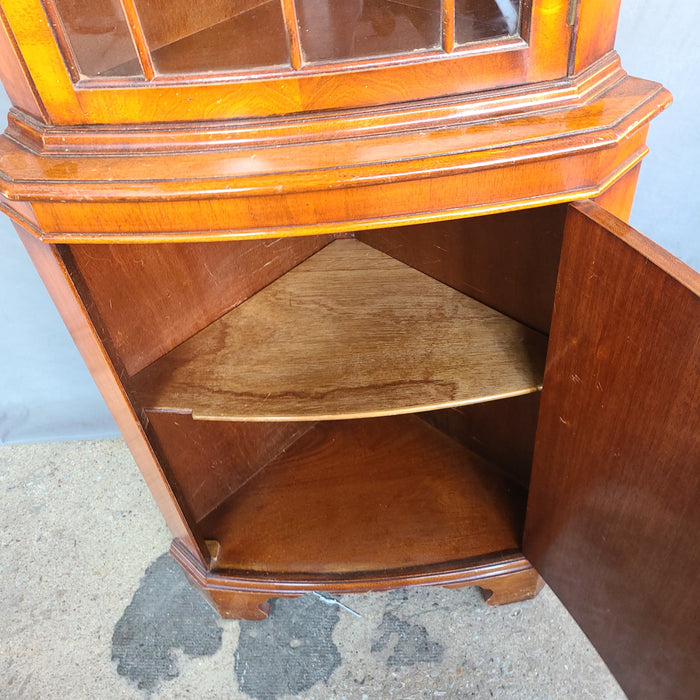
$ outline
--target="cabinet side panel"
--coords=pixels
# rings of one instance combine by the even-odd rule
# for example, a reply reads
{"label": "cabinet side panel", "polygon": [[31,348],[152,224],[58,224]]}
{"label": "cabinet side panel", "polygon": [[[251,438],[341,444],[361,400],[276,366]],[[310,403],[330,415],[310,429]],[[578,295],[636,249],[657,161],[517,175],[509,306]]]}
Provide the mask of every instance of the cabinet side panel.
{"label": "cabinet side panel", "polygon": [[619,0],[588,0],[579,3],[579,14],[576,32],[575,54],[573,58],[573,72],[578,73],[613,49],[616,35],[620,3]]}
{"label": "cabinet side panel", "polygon": [[541,332],[548,333],[551,316],[566,206],[559,205],[494,215],[357,233],[358,239],[501,312]]}
{"label": "cabinet side panel", "polygon": [[594,203],[573,206],[567,222],[545,376],[527,516],[524,552],[588,635],[630,698],[696,698],[700,693],[700,609],[696,591],[700,573],[700,280],[696,274]]}
{"label": "cabinet side panel", "polygon": [[329,236],[239,242],[114,245],[74,245],[70,247],[72,258],[71,273],[86,289],[84,296],[89,299],[91,315],[96,319],[129,374],[132,375],[249,297],[332,240]]}
{"label": "cabinet side panel", "polygon": [[38,241],[33,235],[20,227],[16,226],[19,235],[71,335],[126,442],[174,537],[182,542],[193,555],[203,562],[204,543],[194,535],[190,527],[191,518],[183,509],[154,454],[121,384],[81,300],[55,247]]}
{"label": "cabinet side panel", "polygon": [[635,192],[641,166],[641,164],[638,164],[595,199],[595,202],[623,221],[628,221],[631,213]]}
{"label": "cabinet side panel", "polygon": [[300,437],[314,426],[314,422],[298,423],[277,422],[271,423],[196,421],[188,414],[169,412],[148,412],[148,433],[175,480],[195,519],[200,520],[223,502]]}
{"label": "cabinet side panel", "polygon": [[34,90],[33,83],[21,57],[2,8],[0,8],[0,64],[3,84],[13,105],[39,119],[44,117],[42,106]]}

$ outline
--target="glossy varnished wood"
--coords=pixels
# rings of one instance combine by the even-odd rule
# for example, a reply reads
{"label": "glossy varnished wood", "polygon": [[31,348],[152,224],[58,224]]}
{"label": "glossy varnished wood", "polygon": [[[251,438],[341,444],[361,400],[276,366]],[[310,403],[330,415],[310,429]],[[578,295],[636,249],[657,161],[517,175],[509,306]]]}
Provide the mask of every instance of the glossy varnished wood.
{"label": "glossy varnished wood", "polygon": [[298,70],[303,65],[303,56],[301,42],[299,20],[297,14],[297,3],[293,0],[281,0],[281,7],[287,36],[287,40],[289,52],[289,58],[291,66],[294,70]]}
{"label": "glossy varnished wood", "polygon": [[546,348],[546,338],[478,302],[351,238],[334,242],[135,376],[134,385],[138,402],[149,409],[191,411],[195,418],[226,420],[315,420],[387,415],[460,405],[538,391]]}
{"label": "glossy varnished wood", "polygon": [[660,248],[592,203],[572,207],[565,234],[530,492],[524,551],[592,640],[630,698],[695,698],[700,690],[697,584],[700,579],[700,334],[700,277]]}
{"label": "glossy varnished wood", "polygon": [[441,5],[441,32],[442,48],[446,53],[450,53],[454,50],[455,40],[455,0],[442,0]]}
{"label": "glossy varnished wood", "polygon": [[211,118],[203,122],[152,123],[117,126],[108,124],[92,125],[89,131],[69,125],[48,125],[17,110],[11,110],[9,116],[9,132],[14,139],[45,155],[64,152],[91,154],[121,153],[127,143],[132,152],[180,152],[184,150],[202,150],[202,144],[219,147],[247,145],[257,147],[318,140],[327,141],[341,133],[351,132],[368,137],[396,131],[405,131],[420,122],[425,128],[432,128],[439,124],[449,126],[457,123],[536,112],[547,108],[570,109],[592,100],[624,77],[619,58],[613,53],[577,75],[539,84],[526,85],[481,93],[469,93],[438,99],[411,102],[389,108],[381,107],[342,111],[332,110],[305,115],[303,121],[267,115],[263,118],[215,120]]}
{"label": "glossy varnished wood", "polygon": [[4,174],[0,194],[10,199],[30,200],[44,238],[59,242],[183,240],[292,235],[373,228],[383,225],[445,219],[596,196],[638,164],[647,152],[645,141],[647,121],[668,104],[669,94],[657,85],[624,77],[589,103],[560,112],[514,114],[505,130],[490,121],[439,127],[420,133],[390,131],[366,141],[359,139],[302,142],[266,149],[255,148],[211,149],[204,153],[152,154],[140,158],[97,155],[88,157],[36,156],[11,139],[0,139],[0,155]]}
{"label": "glossy varnished wood", "polygon": [[0,7],[0,65],[2,65],[2,77],[3,85],[13,105],[21,109],[27,114],[37,118],[41,118],[46,116],[43,110],[43,106],[36,92],[29,76],[27,68],[21,57],[13,34],[8,24],[2,7]]}
{"label": "glossy varnished wood", "polygon": [[[296,596],[310,590],[358,592],[408,585],[481,585],[496,604],[534,596],[542,581],[521,552],[525,494],[531,449],[538,432],[525,549],[587,632],[631,697],[681,698],[697,696],[698,618],[691,588],[698,578],[698,277],[589,203],[570,214],[554,305],[564,209],[556,205],[591,196],[622,217],[628,216],[650,119],[670,103],[661,86],[626,76],[613,49],[618,0],[535,0],[522,2],[520,26],[505,24],[491,1],[424,0],[328,3],[323,0],[197,2],[1,0],[0,71],[15,109],[0,144],[0,208],[21,225],[20,235],[83,354],[175,537],[171,552],[222,615],[262,619],[271,596]],[[538,393],[413,415],[340,419],[463,403],[536,388],[553,306],[554,320],[538,426]],[[327,250],[370,250],[371,290],[353,263],[323,268]],[[521,351],[504,354],[501,342],[481,344],[492,326],[509,329]],[[343,5],[343,16],[327,24],[317,10]],[[218,418],[245,418],[248,422],[193,420],[190,410]],[[520,340],[538,338],[535,365]],[[316,282],[288,284],[315,267]],[[177,390],[161,404],[158,391],[170,383]],[[252,394],[259,406],[239,411]],[[329,244],[330,235],[360,237]]]}
{"label": "glossy varnished wood", "polygon": [[411,573],[424,567],[436,570],[467,565],[497,552],[509,553],[519,548],[524,492],[494,473],[486,462],[414,416],[401,416],[370,420],[320,422],[199,524],[206,539],[216,540],[221,547],[215,568],[241,576],[271,576],[280,581],[312,576],[331,579],[373,576],[378,579]]}
{"label": "glossy varnished wood", "polygon": [[594,200],[597,204],[605,209],[621,220],[626,222],[629,221],[641,165],[640,163],[615,182],[612,186],[608,188]]}
{"label": "glossy varnished wood", "polygon": [[[126,127],[95,129],[96,142],[79,149],[80,131],[58,131],[59,138],[73,140],[83,158],[71,157],[73,151],[54,152],[55,158],[39,157],[4,139],[0,142],[8,181],[2,188],[11,199],[25,193],[40,197],[42,181],[60,189],[62,182],[85,185],[92,197],[112,199],[161,180],[160,184],[141,193],[143,199],[172,198],[177,190],[180,199],[208,193],[221,195],[227,179],[239,183],[235,192],[266,192],[255,180],[285,174],[284,191],[303,188],[306,171],[317,171],[313,181],[323,185],[324,170],[333,165],[343,174],[360,175],[349,168],[384,163],[383,178],[409,168],[414,160],[481,153],[482,160],[491,163],[501,149],[511,150],[508,155],[531,156],[541,148],[540,140],[551,141],[552,155],[558,154],[563,144],[572,149],[611,146],[640,124],[630,124],[631,120],[647,121],[669,103],[669,95],[658,84],[626,76],[613,57],[580,77],[575,83],[550,84],[544,93],[534,89],[530,95],[513,93],[508,100],[494,94],[457,101],[427,103],[427,109],[408,107],[406,112],[397,109],[318,116],[301,124],[289,119],[242,122],[243,134],[236,134],[236,121],[212,126],[219,148],[199,152],[206,134],[195,139],[194,131],[186,127],[153,129],[150,135],[152,156],[136,161],[103,154],[111,139],[117,139],[115,146],[130,139],[132,130]],[[337,139],[340,128],[345,133],[361,136],[368,132],[376,138],[358,142]],[[193,182],[188,188],[174,188],[182,169],[187,169]],[[492,109],[508,120],[508,131],[501,130],[498,123],[483,120],[485,116],[497,116]],[[77,198],[77,194],[67,188],[54,190],[53,197]],[[429,128],[427,134],[414,133],[409,141],[405,136],[415,130],[417,121]],[[570,89],[584,89],[584,100],[571,99]],[[136,145],[145,138],[137,128],[132,132]],[[111,173],[113,191],[107,189],[105,172]],[[259,151],[264,145],[275,145],[275,149]]]}
{"label": "glossy varnished wood", "polygon": [[572,44],[569,67],[571,73],[579,72],[591,63],[613,50],[618,19],[620,3],[607,0],[586,0],[582,2],[576,2],[576,12],[574,20],[575,36],[575,42]]}
{"label": "glossy varnished wood", "polygon": [[131,404],[113,364],[108,356],[62,261],[54,247],[37,241],[32,235],[16,226],[19,235],[25,247],[85,362],[149,487],[174,538],[180,541],[194,559],[202,564],[206,555],[205,542],[192,530],[193,519],[175,496],[172,485],[154,453],[134,412]]}
{"label": "glossy varnished wood", "polygon": [[[483,582],[481,586],[485,601],[490,605],[495,606],[524,601],[535,597],[544,586],[544,582],[534,568],[527,568],[516,573],[512,572],[502,576],[494,576]],[[460,588],[465,584],[447,584],[445,588]]]}
{"label": "glossy varnished wood", "polygon": [[[253,81],[246,80],[233,68],[225,74],[191,80],[189,75],[157,76],[145,86],[143,80],[104,79],[82,80],[76,85],[56,45],[56,40],[40,0],[3,0],[2,5],[6,12],[28,72],[42,97],[45,109],[55,124],[164,122],[258,116],[339,108],[344,109],[420,99],[531,82],[539,82],[565,77],[571,33],[566,21],[568,3],[564,0],[532,0],[531,41],[495,39],[487,51],[482,45],[458,54],[446,54],[439,48],[431,53],[416,52],[380,59],[372,57],[353,60],[350,65],[338,64],[295,71],[290,68],[258,72]],[[186,26],[189,14],[196,15],[190,26],[195,29],[201,24],[196,21],[204,12],[187,8],[184,14]],[[186,3],[177,2],[173,16],[178,20]],[[181,22],[175,21],[179,31],[186,31]],[[28,35],[23,32],[24,26],[31,27],[32,33]],[[164,20],[163,26],[170,30],[171,20]]]}
{"label": "glossy varnished wood", "polygon": [[134,0],[121,0],[121,4],[128,23],[132,41],[136,49],[142,74],[147,81],[153,80],[155,74],[155,70],[152,56],[141,22],[138,10]]}
{"label": "glossy varnished wood", "polygon": [[[85,118],[85,114],[74,91],[70,70],[64,59],[52,30],[50,21],[40,1],[28,3],[22,1],[2,2],[2,9],[5,19],[5,25],[11,33],[11,42],[28,79],[28,86],[40,100],[41,114],[47,123],[81,123]],[[32,47],[29,51],[22,51],[22,46]],[[3,81],[5,76],[3,69]]]}
{"label": "glossy varnished wood", "polygon": [[176,539],[171,546],[171,554],[181,565],[190,580],[214,606],[222,617],[261,620],[269,614],[268,600],[273,597],[296,597],[307,592],[322,591],[333,594],[355,593],[407,586],[439,586],[450,587],[480,586],[488,605],[499,605],[533,598],[541,588],[542,581],[528,561],[519,553],[500,553],[478,558],[470,563],[457,562],[443,569],[433,570],[429,567],[417,570],[361,575],[345,578],[310,575],[295,576],[293,580],[279,579],[247,573],[237,576],[231,572],[220,572],[202,567]]}

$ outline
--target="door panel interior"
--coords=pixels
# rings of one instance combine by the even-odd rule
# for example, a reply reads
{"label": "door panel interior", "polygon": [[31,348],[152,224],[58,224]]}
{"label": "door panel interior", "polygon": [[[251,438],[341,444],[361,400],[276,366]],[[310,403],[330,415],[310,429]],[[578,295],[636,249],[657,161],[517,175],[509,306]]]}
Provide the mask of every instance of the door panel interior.
{"label": "door panel interior", "polygon": [[566,224],[535,451],[524,544],[525,554],[568,608],[631,698],[686,698],[700,695],[700,624],[697,594],[700,574],[700,288],[698,275],[591,201],[570,207]]}

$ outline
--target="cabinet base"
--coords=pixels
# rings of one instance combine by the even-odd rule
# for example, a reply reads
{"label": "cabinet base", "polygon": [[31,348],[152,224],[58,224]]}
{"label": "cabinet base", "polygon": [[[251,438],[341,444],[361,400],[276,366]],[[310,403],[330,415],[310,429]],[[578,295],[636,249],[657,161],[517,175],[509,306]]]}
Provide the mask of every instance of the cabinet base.
{"label": "cabinet base", "polygon": [[543,581],[531,564],[520,553],[504,553],[486,558],[476,563],[472,562],[460,567],[441,567],[431,571],[422,570],[382,576],[339,579],[316,576],[266,578],[243,575],[240,571],[231,574],[203,569],[197,560],[177,539],[172,543],[171,554],[183,568],[191,583],[217,611],[224,618],[254,620],[262,620],[268,617],[270,610],[270,599],[280,597],[297,597],[313,591],[331,594],[363,593],[370,591],[384,591],[407,586],[443,586],[449,588],[476,586],[481,587],[486,603],[494,606],[531,599],[542,589]]}

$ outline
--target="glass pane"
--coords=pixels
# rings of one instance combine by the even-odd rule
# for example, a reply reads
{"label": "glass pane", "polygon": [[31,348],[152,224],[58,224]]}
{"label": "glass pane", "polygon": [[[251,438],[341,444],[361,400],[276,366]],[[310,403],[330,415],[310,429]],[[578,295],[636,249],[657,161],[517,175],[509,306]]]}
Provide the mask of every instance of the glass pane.
{"label": "glass pane", "polygon": [[441,42],[441,0],[408,0],[404,2],[388,0],[296,0],[302,48],[306,60],[312,62],[356,59],[438,48]]}
{"label": "glass pane", "polygon": [[138,76],[142,74],[137,55],[121,5],[120,0],[53,0],[53,4],[60,19],[80,74],[90,78],[105,75],[118,76]]}
{"label": "glass pane", "polygon": [[290,64],[287,36],[280,0],[210,0],[204,3],[193,0],[135,0],[146,42],[151,52],[155,70],[161,74],[186,74],[210,72],[223,72],[245,69],[276,66],[286,66]]}
{"label": "glass pane", "polygon": [[498,38],[517,35],[520,27],[520,0],[456,0],[455,33],[455,44],[464,44]]}

